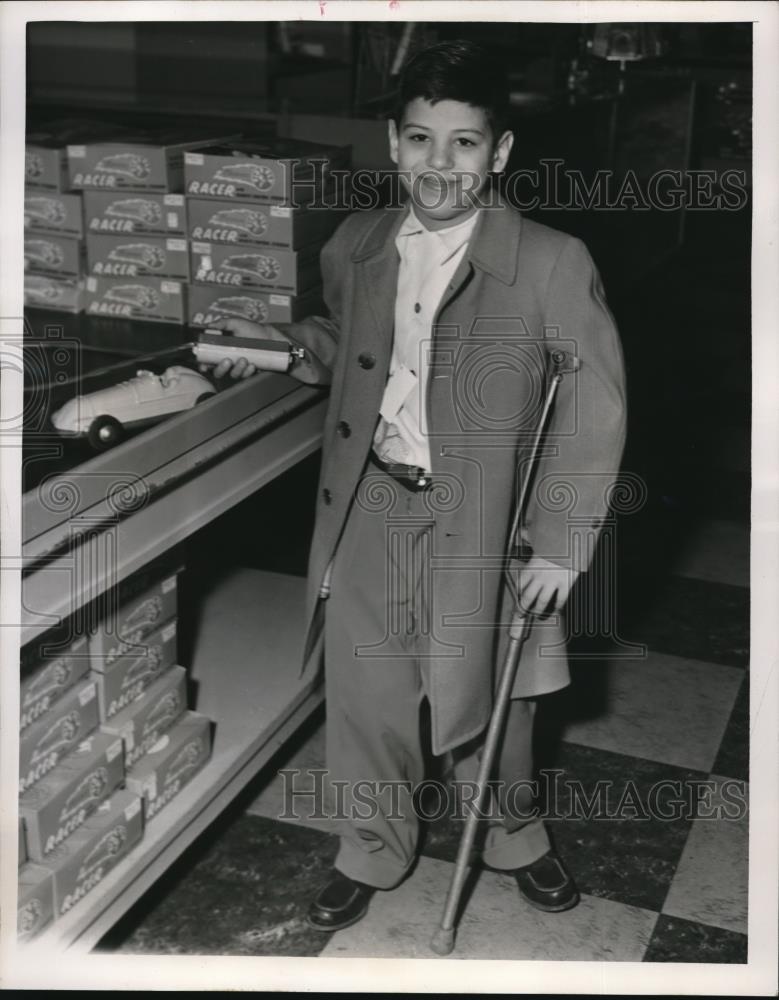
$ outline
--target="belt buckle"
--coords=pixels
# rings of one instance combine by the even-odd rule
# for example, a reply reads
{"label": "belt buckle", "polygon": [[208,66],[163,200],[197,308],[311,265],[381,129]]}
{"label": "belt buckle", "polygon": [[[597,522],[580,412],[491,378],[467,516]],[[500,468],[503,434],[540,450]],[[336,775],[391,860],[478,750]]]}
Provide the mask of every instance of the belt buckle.
{"label": "belt buckle", "polygon": [[420,490],[426,488],[430,483],[430,477],[428,473],[426,473],[424,469],[420,467],[413,467],[414,471],[414,485]]}

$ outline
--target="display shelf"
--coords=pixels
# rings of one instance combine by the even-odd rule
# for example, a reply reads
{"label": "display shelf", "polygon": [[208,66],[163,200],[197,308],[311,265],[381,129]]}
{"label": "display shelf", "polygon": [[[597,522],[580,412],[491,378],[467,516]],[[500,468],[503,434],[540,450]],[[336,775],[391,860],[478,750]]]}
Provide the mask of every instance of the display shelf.
{"label": "display shelf", "polygon": [[200,601],[193,658],[189,672],[197,691],[190,707],[216,721],[212,756],[208,764],[147,827],[142,840],[94,890],[26,947],[32,955],[37,949],[66,948],[87,951],[96,943],[224,809],[322,701],[323,691],[313,678],[300,676],[305,579],[255,570],[237,569],[214,581]]}
{"label": "display shelf", "polygon": [[287,376],[276,376],[260,373],[256,379],[215,395],[195,408],[168,419],[129,440],[120,448],[98,455],[65,473],[47,478],[24,496],[22,514],[25,565],[41,558],[74,539],[80,522],[93,528],[100,523],[116,520],[125,506],[128,513],[154,498],[155,494],[235,448],[317,397],[316,390],[305,388]]}
{"label": "display shelf", "polygon": [[[31,572],[22,581],[21,643],[25,644],[80,609],[113,586],[201,528],[316,450],[320,443],[326,403],[319,394],[302,387],[281,399],[270,429],[186,479],[129,516],[107,525],[101,520],[96,531],[87,513],[80,528],[84,531],[79,544]],[[263,409],[254,416],[255,429],[263,429]]]}
{"label": "display shelf", "polygon": [[[45,478],[24,496],[25,520],[20,639],[24,645],[88,606],[93,600],[185,540],[319,448],[326,406],[323,393],[284,376],[263,373],[218,393],[215,398],[61,474]],[[220,580],[208,581],[194,598],[199,607],[186,609],[195,629],[192,663],[186,663],[195,695],[189,706],[216,722],[212,757],[201,773],[150,823],[142,842],[86,897],[25,948],[89,950],[227,806],[321,702],[323,695],[299,670],[304,579],[238,569]],[[121,483],[133,479],[144,486],[133,501],[131,488],[123,495]]]}

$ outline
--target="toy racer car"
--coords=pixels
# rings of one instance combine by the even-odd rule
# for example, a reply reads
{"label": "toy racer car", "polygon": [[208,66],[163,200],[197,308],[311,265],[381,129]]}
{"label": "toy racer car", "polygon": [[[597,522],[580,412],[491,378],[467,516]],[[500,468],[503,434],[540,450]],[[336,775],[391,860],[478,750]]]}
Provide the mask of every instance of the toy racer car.
{"label": "toy racer car", "polygon": [[158,376],[149,370],[139,370],[135,377],[104,389],[71,399],[52,415],[52,424],[63,436],[86,437],[94,449],[103,450],[113,446],[123,438],[125,428],[137,428],[149,425],[178,412],[186,410],[214,395],[216,390],[206,377],[184,366],[174,365]]}

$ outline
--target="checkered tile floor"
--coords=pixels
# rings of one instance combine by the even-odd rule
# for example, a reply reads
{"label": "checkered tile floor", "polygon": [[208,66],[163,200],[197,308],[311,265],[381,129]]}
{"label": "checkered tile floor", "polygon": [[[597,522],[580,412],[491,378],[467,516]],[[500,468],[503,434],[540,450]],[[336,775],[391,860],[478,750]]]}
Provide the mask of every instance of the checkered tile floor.
{"label": "checkered tile floor", "polygon": [[[556,779],[555,816],[549,827],[582,892],[582,903],[569,913],[544,915],[522,902],[510,877],[485,870],[476,872],[458,935],[457,957],[476,958],[744,963],[747,958],[747,817],[744,803],[748,795],[748,593],[745,587],[749,532],[735,521],[703,521],[662,587],[653,584],[653,601],[634,594],[643,611],[625,608],[625,641],[647,645],[645,657],[575,662],[572,688],[544,699],[539,720],[543,764]],[[318,714],[282,759],[258,781],[238,812],[226,817],[110,936],[103,946],[126,953],[408,957],[434,957],[427,946],[449,883],[461,826],[451,818],[427,825],[419,863],[402,887],[376,894],[365,920],[332,936],[309,930],[303,919],[311,894],[326,880],[338,843],[330,820],[280,821],[285,792],[276,768],[308,769],[325,767],[322,713]],[[611,783],[587,815],[571,818],[571,785],[577,781],[591,795],[601,781]],[[705,818],[717,808],[733,818]],[[650,814],[653,801],[669,818]]]}

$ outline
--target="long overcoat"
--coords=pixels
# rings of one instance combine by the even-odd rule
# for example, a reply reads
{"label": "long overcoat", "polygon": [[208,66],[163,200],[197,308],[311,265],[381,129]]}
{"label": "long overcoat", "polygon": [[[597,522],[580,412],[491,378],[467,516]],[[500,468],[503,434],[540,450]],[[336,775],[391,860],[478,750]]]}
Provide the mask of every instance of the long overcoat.
{"label": "long overcoat", "polygon": [[[523,540],[538,557],[585,571],[605,515],[624,445],[625,421],[622,351],[597,271],[582,241],[522,217],[505,203],[481,209],[467,250],[439,304],[432,329],[427,411],[434,488],[429,495],[435,519],[431,558],[432,617],[429,655],[421,665],[431,708],[433,753],[442,753],[480,733],[490,717],[495,666],[506,631],[495,626],[511,612],[501,574],[513,509],[550,377],[552,352],[564,352],[563,374],[535,473],[522,528]],[[319,596],[368,458],[389,367],[399,260],[395,239],[406,211],[394,209],[352,214],[324,247],[321,260],[328,317],[313,317],[285,328],[287,335],[307,350],[307,361],[298,374],[305,381],[331,384],[308,578],[304,671],[319,667],[326,600]],[[557,689],[569,682],[561,622],[554,618],[534,630],[534,640],[523,653],[514,696],[530,696]],[[383,568],[376,567],[376,586],[385,586]]]}

